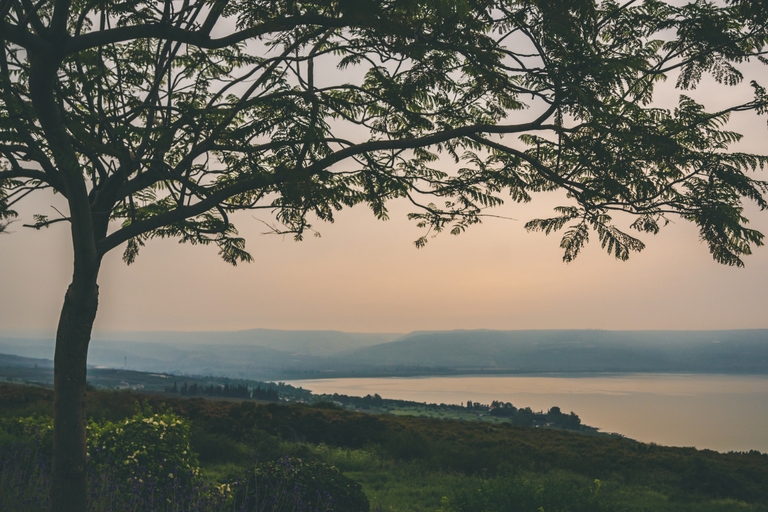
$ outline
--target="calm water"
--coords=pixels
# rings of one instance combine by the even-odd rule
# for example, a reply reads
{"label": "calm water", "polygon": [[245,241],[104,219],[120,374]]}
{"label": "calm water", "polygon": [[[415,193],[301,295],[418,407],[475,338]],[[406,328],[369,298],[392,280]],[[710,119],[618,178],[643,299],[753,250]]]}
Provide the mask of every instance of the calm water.
{"label": "calm water", "polygon": [[673,446],[692,446],[722,451],[745,451],[754,449],[768,454],[768,376],[695,375],[685,374],[622,374],[616,375],[478,376],[397,378],[326,379],[293,381],[288,383],[319,393],[336,393],[360,396],[377,393],[385,398],[434,403],[464,403],[468,400],[489,403],[494,400],[510,402],[517,407],[530,407],[537,412],[558,405],[563,412],[575,412],[585,424],[597,427],[603,432],[616,432],[641,441]]}

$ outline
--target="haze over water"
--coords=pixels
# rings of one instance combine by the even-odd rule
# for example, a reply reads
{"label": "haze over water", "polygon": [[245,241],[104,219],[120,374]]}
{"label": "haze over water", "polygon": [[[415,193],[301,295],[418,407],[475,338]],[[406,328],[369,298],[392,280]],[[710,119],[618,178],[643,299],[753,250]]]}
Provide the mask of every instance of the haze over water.
{"label": "haze over water", "polygon": [[691,446],[725,452],[757,450],[768,454],[768,376],[678,374],[562,375],[549,374],[533,376],[465,376],[443,377],[329,379],[291,381],[290,384],[308,389],[315,393],[335,393],[360,396],[377,393],[384,398],[410,400],[419,402],[460,404],[470,400],[487,404],[494,400],[510,402],[518,408],[529,407],[536,411],[558,406],[564,412],[576,412],[584,424],[599,428],[603,432],[615,432],[643,442],[672,446]]}

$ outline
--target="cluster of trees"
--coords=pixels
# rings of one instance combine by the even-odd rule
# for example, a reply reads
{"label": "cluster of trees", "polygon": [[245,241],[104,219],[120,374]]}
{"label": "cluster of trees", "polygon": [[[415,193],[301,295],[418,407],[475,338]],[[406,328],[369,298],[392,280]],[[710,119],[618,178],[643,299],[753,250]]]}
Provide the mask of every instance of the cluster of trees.
{"label": "cluster of trees", "polygon": [[495,417],[503,418],[513,424],[527,427],[543,426],[571,430],[587,430],[596,431],[596,429],[582,424],[580,418],[573,411],[568,414],[562,413],[559,407],[553,407],[547,412],[535,412],[529,407],[517,408],[508,402],[492,401],[490,405],[468,400],[465,405],[445,404],[429,404],[403,400],[384,399],[378,394],[369,394],[364,397],[351,396],[335,393],[331,395],[320,395],[315,398],[341,404],[344,406],[362,410],[366,410],[374,408],[386,411],[399,407],[414,408],[430,408],[436,410],[471,411],[477,413],[486,413]]}
{"label": "cluster of trees", "polygon": [[314,396],[314,400],[328,401],[338,403],[342,405],[359,409],[368,409],[372,407],[381,407],[385,405],[395,405],[398,403],[403,404],[413,405],[414,402],[384,399],[378,394],[371,395],[369,394],[364,397],[353,396],[335,393]]}
{"label": "cluster of trees", "polygon": [[362,403],[368,405],[375,406],[379,406],[383,404],[384,400],[377,392],[373,395],[369,394],[362,398]]}
{"label": "cluster of trees", "polygon": [[560,408],[555,406],[548,411],[546,415],[548,422],[561,428],[573,430],[578,430],[582,427],[580,418],[573,412],[566,414],[561,412]]}
{"label": "cluster of trees", "polygon": [[562,429],[573,430],[582,430],[589,427],[583,426],[579,417],[573,412],[566,414],[561,411],[559,407],[554,406],[546,413],[533,411],[530,407],[520,408],[519,409],[509,402],[492,401],[490,405],[474,402],[470,400],[466,404],[465,408],[474,411],[486,411],[493,416],[507,419],[514,424],[524,426],[548,426]]}
{"label": "cluster of trees", "polygon": [[246,384],[230,386],[227,382],[223,385],[213,384],[206,386],[193,383],[190,386],[186,381],[180,388],[175,380],[173,386],[166,387],[165,391],[171,393],[178,393],[184,396],[202,396],[221,397],[253,399],[278,402],[279,398],[277,390],[272,388],[258,386],[250,390]]}

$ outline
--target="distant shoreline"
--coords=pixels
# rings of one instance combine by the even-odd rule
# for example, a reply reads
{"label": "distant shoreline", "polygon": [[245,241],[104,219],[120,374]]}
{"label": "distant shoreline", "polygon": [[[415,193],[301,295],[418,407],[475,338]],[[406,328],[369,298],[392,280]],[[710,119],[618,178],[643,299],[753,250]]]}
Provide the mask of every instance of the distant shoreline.
{"label": "distant shoreline", "polygon": [[331,372],[317,372],[311,376],[303,373],[297,373],[295,377],[290,373],[281,374],[280,380],[303,381],[334,379],[392,378],[410,378],[414,379],[436,377],[501,377],[505,376],[526,377],[551,377],[574,378],[586,378],[598,376],[603,377],[637,375],[708,375],[755,376],[764,377],[768,376],[768,369],[763,372],[712,371],[708,372],[700,371],[595,371],[588,370],[582,371],[560,371],[544,370],[540,371],[499,369],[489,369],[485,370],[465,372],[461,370],[449,371],[439,371],[428,373],[411,373],[405,372],[401,373],[387,372],[376,373],[350,372],[341,372],[329,374]]}
{"label": "distant shoreline", "polygon": [[385,399],[437,404],[461,404],[469,400],[486,404],[496,401],[508,402],[517,407],[528,407],[535,411],[547,411],[555,405],[564,413],[575,412],[584,424],[598,427],[601,432],[615,432],[644,443],[655,443],[670,446],[694,446],[699,449],[711,449],[723,452],[758,450],[768,454],[768,375],[701,374],[687,373],[558,374],[538,373],[525,375],[435,376],[424,378],[384,378],[289,380],[286,384],[300,386],[316,395],[344,394],[354,396],[379,395]]}

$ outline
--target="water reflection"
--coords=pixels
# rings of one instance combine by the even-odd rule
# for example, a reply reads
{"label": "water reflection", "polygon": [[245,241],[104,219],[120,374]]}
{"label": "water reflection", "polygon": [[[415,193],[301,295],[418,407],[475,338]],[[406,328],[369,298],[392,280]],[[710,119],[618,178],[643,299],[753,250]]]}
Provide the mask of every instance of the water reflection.
{"label": "water reflection", "polygon": [[598,427],[605,432],[617,432],[640,441],[679,446],[692,446],[723,451],[745,451],[753,449],[768,453],[768,376],[701,375],[681,374],[551,375],[529,376],[469,376],[447,377],[332,379],[293,381],[289,383],[319,393],[337,393],[361,396],[377,393],[386,398],[401,399],[432,403],[464,403],[468,400],[485,403],[500,400],[536,410],[546,410],[557,405],[565,412],[572,411],[579,415],[583,423]]}

